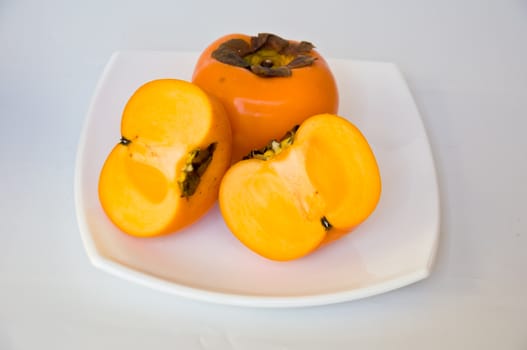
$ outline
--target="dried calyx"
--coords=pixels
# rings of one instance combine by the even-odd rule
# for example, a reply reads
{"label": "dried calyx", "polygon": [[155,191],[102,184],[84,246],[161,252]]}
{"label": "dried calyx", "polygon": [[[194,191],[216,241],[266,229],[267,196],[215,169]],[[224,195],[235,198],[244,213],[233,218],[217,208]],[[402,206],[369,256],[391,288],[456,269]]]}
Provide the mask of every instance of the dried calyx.
{"label": "dried calyx", "polygon": [[280,140],[274,140],[270,141],[267,145],[260,149],[256,150],[252,150],[248,155],[243,158],[244,160],[249,159],[254,159],[267,160],[279,154],[293,144],[295,135],[299,127],[299,124],[285,134]]}
{"label": "dried calyx", "polygon": [[177,183],[181,192],[181,197],[189,197],[194,194],[199,184],[202,177],[212,160],[213,154],[216,148],[217,143],[211,143],[207,148],[203,149],[197,148],[193,150],[188,154],[186,162]]}
{"label": "dried calyx", "polygon": [[325,231],[329,231],[333,227],[326,217],[327,216],[323,216],[320,220],[322,226],[324,227]]}
{"label": "dried calyx", "polygon": [[125,146],[129,145],[131,142],[132,141],[123,136],[121,136],[119,143]]}
{"label": "dried calyx", "polygon": [[297,43],[291,42],[273,34],[265,33],[261,33],[255,37],[251,37],[251,42],[249,43],[241,39],[232,39],[223,43],[212,53],[212,57],[223,63],[248,69],[255,74],[262,77],[286,77],[292,75],[292,69],[304,67],[312,65],[316,58],[311,54],[314,47],[311,43],[304,41]]}

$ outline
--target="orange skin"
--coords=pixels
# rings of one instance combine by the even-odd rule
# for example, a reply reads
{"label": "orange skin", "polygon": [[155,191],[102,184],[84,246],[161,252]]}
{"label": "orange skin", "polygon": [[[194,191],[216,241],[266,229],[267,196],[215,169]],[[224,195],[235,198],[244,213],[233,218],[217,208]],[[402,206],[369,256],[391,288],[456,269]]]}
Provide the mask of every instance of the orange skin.
{"label": "orange skin", "polygon": [[[255,158],[241,161],[232,166],[224,176],[220,187],[219,204],[224,219],[231,232],[245,245],[258,254],[269,259],[282,261],[300,258],[348,233],[367,219],[374,210],[379,200],[381,192],[381,179],[375,157],[367,141],[358,129],[344,118],[328,114],[312,116],[302,124],[294,136],[293,144],[265,160]],[[331,225],[323,225],[324,218]]]}
{"label": "orange skin", "polygon": [[[217,199],[221,178],[229,166],[231,158],[231,134],[228,119],[222,105],[198,87],[188,82],[172,79],[162,79],[149,82],[140,87],[129,100],[124,110],[121,125],[122,136],[127,141],[116,144],[106,160],[100,174],[98,192],[103,209],[112,222],[124,232],[137,237],[150,237],[175,232],[195,222],[214,204]],[[212,143],[217,143],[211,161],[203,174],[195,191],[192,195],[184,197],[178,182],[181,178],[190,152],[198,148],[204,150]]]}
{"label": "orange skin", "polygon": [[338,95],[336,83],[328,65],[321,55],[313,49],[311,54],[317,58],[312,66],[293,69],[290,77],[263,78],[256,75],[244,68],[237,67],[222,63],[211,57],[212,52],[218,48],[221,44],[231,39],[238,38],[250,43],[250,37],[242,34],[231,34],[218,39],[205,49],[199,58],[194,71],[192,81],[209,93],[218,97],[226,109],[229,116],[233,134],[233,161],[237,161],[254,149],[265,146],[272,139],[277,139],[294,126],[299,124],[307,118],[313,115],[323,113],[338,113]]}

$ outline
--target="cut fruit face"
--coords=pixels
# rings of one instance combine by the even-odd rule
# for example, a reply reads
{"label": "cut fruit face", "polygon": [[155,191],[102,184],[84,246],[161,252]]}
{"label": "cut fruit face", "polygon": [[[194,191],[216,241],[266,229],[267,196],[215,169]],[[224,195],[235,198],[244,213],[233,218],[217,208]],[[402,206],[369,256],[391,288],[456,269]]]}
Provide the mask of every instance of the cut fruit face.
{"label": "cut fruit face", "polygon": [[163,79],[149,82],[138,89],[129,100],[124,110],[121,122],[121,138],[106,160],[99,177],[99,198],[104,210],[112,222],[126,233],[137,236],[153,236],[173,232],[194,222],[210,208],[217,198],[220,180],[230,163],[231,151],[231,137],[228,119],[222,106],[193,84],[176,79]]}
{"label": "cut fruit face", "polygon": [[[329,114],[322,114],[307,119],[294,134],[279,141],[273,141],[262,150],[251,153],[252,158],[236,163],[225,175],[220,188],[220,208],[228,227],[241,242],[260,255],[275,260],[289,260],[301,257],[314,250],[322,244],[333,240],[348,232],[361,223],[373,212],[380,198],[381,182],[376,160],[366,140],[359,130],[345,119]],[[290,139],[290,145],[278,148],[279,152],[272,153],[273,146]]]}

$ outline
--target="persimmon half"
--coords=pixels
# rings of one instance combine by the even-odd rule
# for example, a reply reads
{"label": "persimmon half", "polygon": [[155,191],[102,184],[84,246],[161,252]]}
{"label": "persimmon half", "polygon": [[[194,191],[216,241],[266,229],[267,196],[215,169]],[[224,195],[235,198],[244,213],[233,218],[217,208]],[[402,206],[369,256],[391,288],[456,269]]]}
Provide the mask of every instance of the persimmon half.
{"label": "persimmon half", "polygon": [[107,158],[100,174],[98,192],[102,207],[112,222],[124,232],[135,236],[148,237],[174,232],[194,222],[206,212],[217,199],[221,179],[231,162],[231,133],[227,115],[221,104],[194,84],[176,79],[161,79],[146,83],[133,94],[125,106],[121,121],[121,138]]}
{"label": "persimmon half", "polygon": [[352,123],[341,117],[329,114],[320,114],[312,117],[303,122],[297,130],[293,129],[281,139],[272,141],[264,148],[251,152],[248,158],[233,165],[224,176],[220,188],[219,201],[221,212],[227,225],[234,235],[247,247],[264,257],[275,260],[290,260],[302,257],[324,244],[332,241],[351,231],[369,217],[379,201],[381,190],[381,179],[376,159],[365,137]]}
{"label": "persimmon half", "polygon": [[233,161],[238,161],[250,151],[264,146],[269,140],[279,138],[294,126],[299,124],[310,116],[323,113],[338,113],[338,94],[336,82],[328,64],[311,43],[304,41],[298,42],[284,39],[272,34],[264,33],[254,37],[242,34],[231,34],[220,38],[207,47],[200,56],[194,70],[192,81],[209,93],[219,98],[226,109],[231,123],[233,135]]}

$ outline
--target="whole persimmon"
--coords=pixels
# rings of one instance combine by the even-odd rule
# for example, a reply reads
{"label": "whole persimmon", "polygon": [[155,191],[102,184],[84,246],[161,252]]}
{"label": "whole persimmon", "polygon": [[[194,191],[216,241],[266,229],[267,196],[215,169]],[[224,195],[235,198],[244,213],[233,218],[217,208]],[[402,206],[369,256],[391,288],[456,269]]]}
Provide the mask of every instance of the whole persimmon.
{"label": "whole persimmon", "polygon": [[379,201],[381,190],[381,178],[375,157],[365,137],[352,123],[341,117],[329,114],[322,114],[306,119],[297,130],[293,129],[280,140],[273,140],[266,147],[250,153],[247,158],[233,165],[224,176],[220,187],[219,202],[221,212],[228,227],[241,242],[259,255],[274,260],[292,260],[306,255],[324,244],[335,240],[352,230],[369,217]]}
{"label": "whole persimmon", "polygon": [[328,64],[311,43],[304,41],[298,42],[284,39],[272,34],[262,33],[255,37],[242,34],[232,34],[219,38],[204,50],[198,60],[193,73],[192,81],[209,93],[216,96],[224,105],[230,119],[233,135],[233,161],[239,160],[251,150],[265,146],[269,140],[278,138],[293,127],[313,115],[323,113],[338,113],[338,94],[336,82]]}
{"label": "whole persimmon", "polygon": [[231,133],[228,118],[221,104],[192,83],[174,79],[161,79],[146,83],[133,94],[125,106],[121,121],[121,138],[107,158],[100,173],[98,192],[103,209],[111,221],[124,232],[134,236],[147,237],[175,232],[199,219],[217,200],[220,182],[231,161]]}

